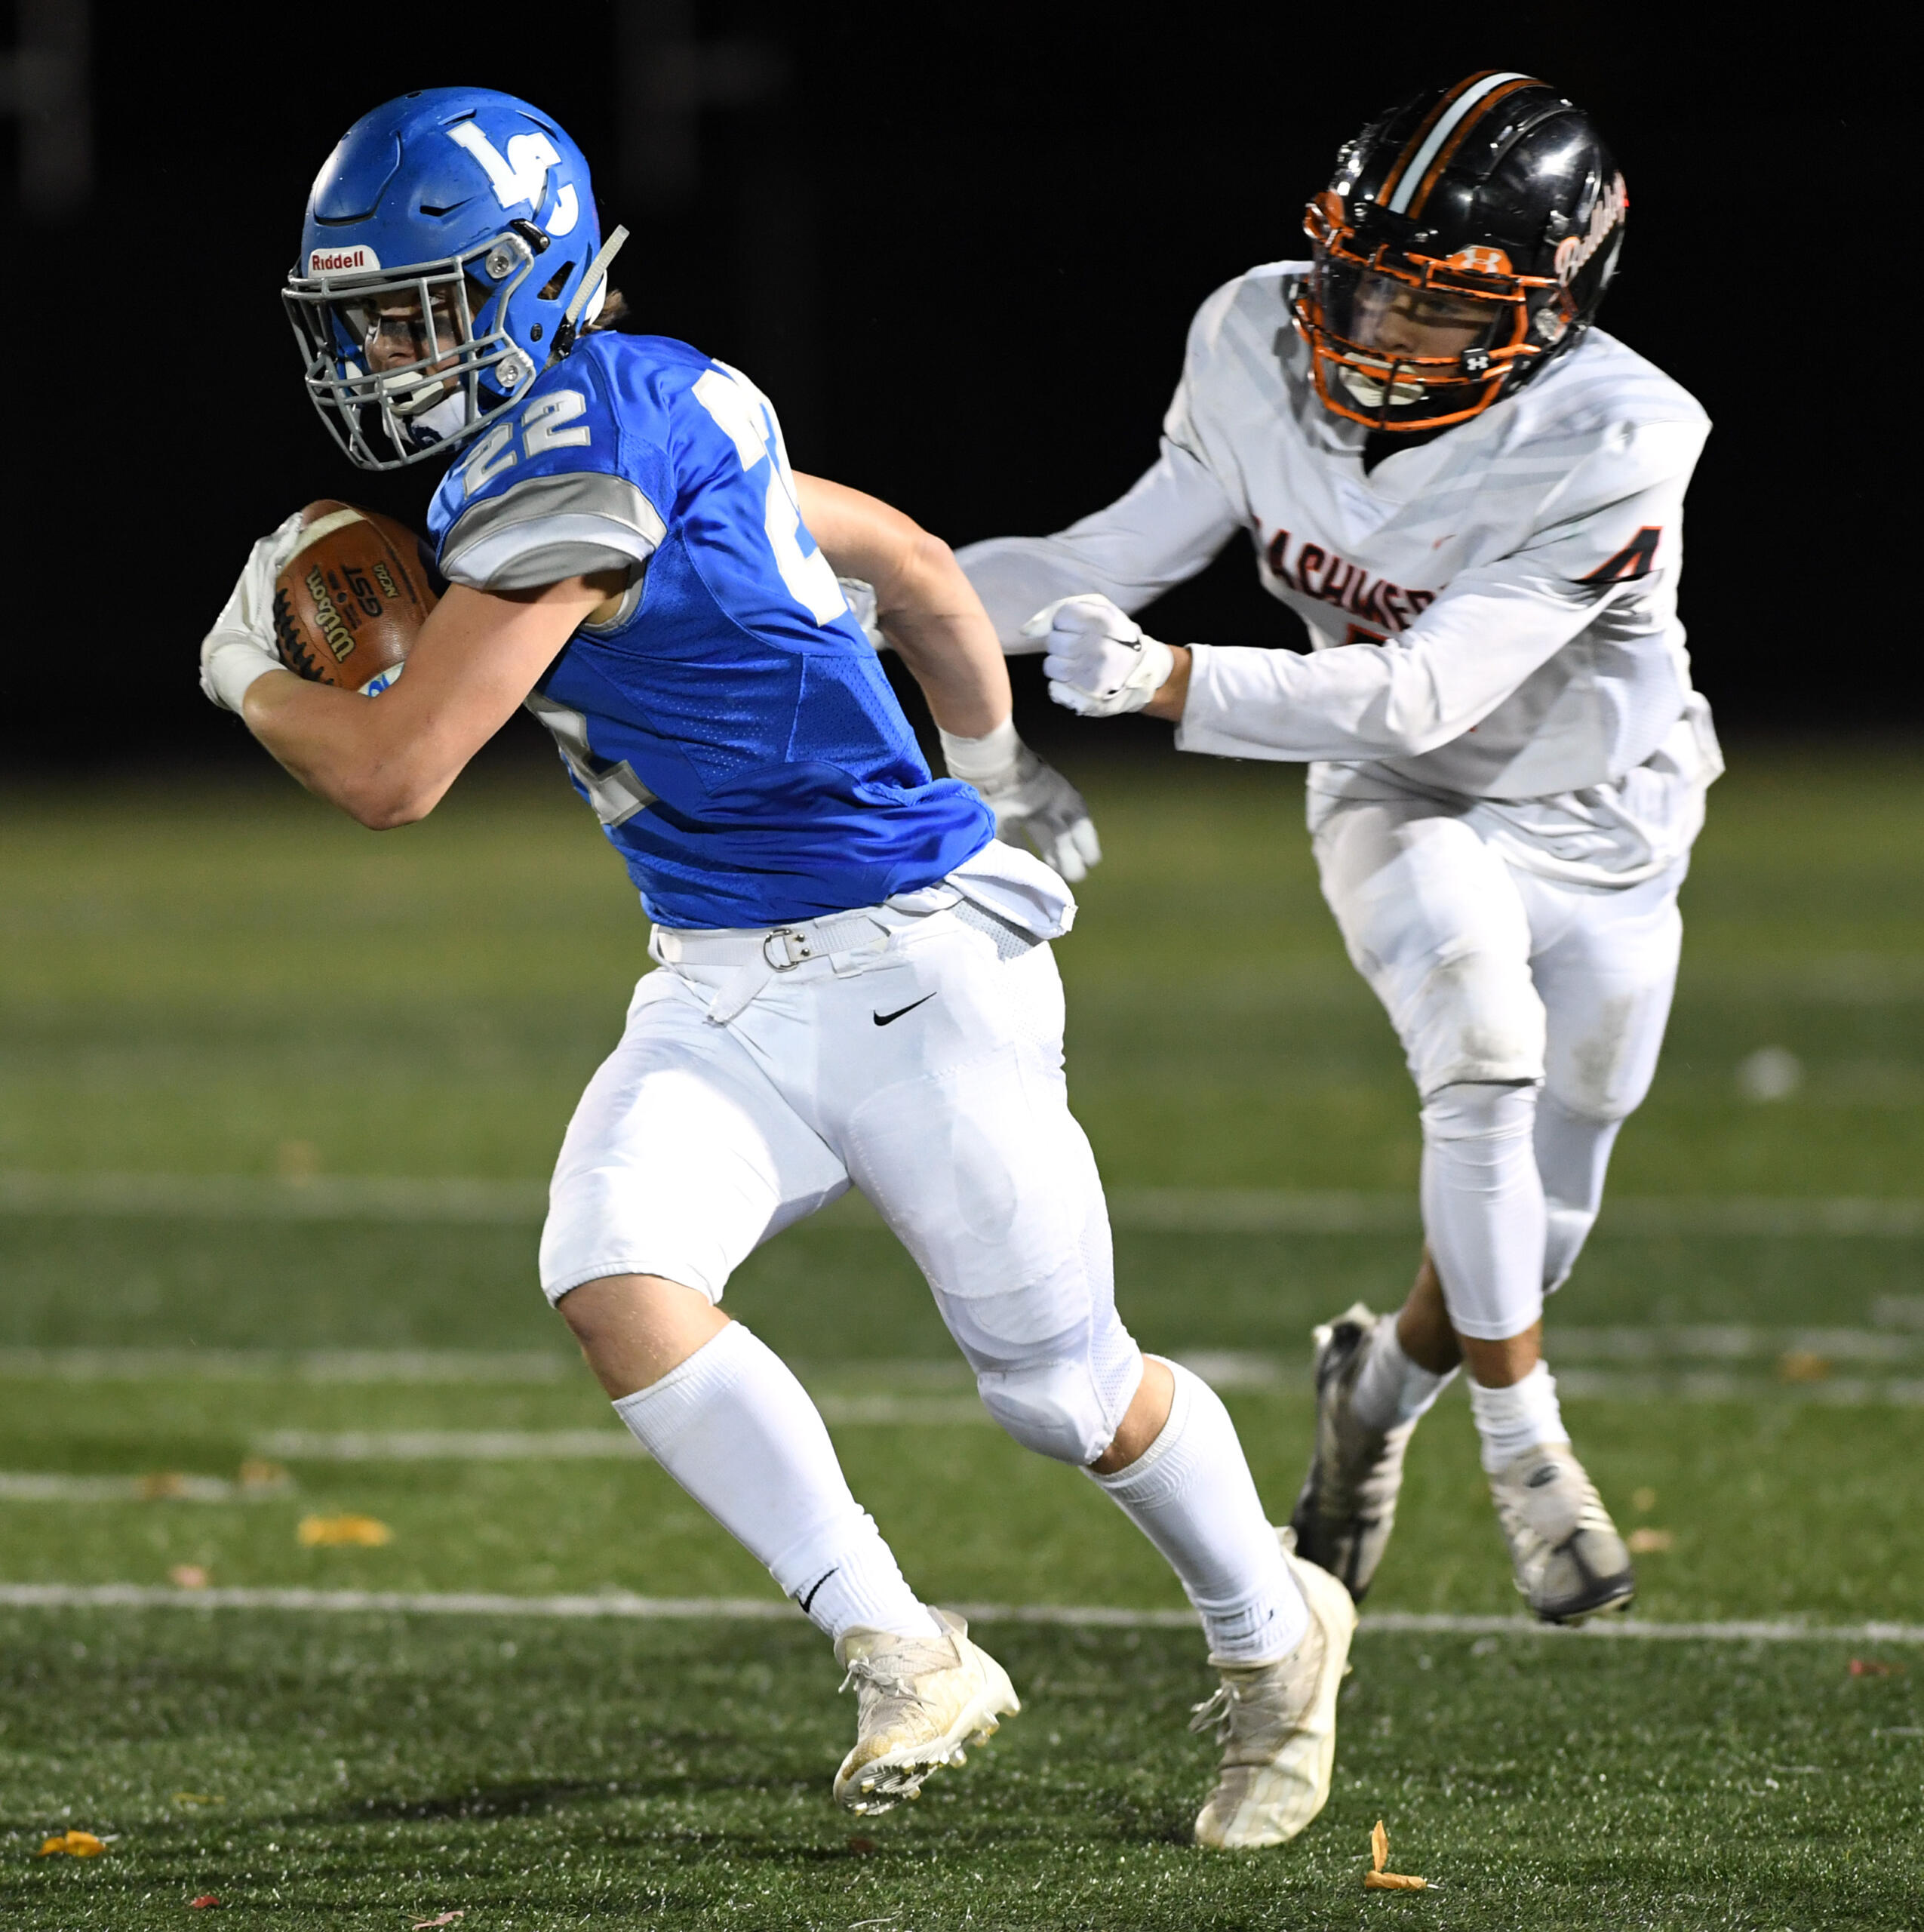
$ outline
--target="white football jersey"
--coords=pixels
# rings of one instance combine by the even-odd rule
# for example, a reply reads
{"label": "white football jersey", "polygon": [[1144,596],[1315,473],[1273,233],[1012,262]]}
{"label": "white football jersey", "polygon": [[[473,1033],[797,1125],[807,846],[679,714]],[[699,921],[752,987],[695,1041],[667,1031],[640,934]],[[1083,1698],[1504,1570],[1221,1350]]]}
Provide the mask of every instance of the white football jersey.
{"label": "white football jersey", "polygon": [[1323,407],[1287,306],[1307,263],[1258,267],[1212,294],[1196,316],[1157,463],[1120,500],[1050,538],[994,540],[965,548],[960,558],[1010,651],[1037,648],[1019,635],[1023,621],[1057,597],[1094,590],[1133,610],[1203,568],[1239,529],[1250,533],[1263,585],[1305,621],[1314,652],[1198,645],[1179,747],[1209,754],[1309,761],[1311,824],[1340,797],[1420,795],[1461,798],[1522,864],[1555,876],[1619,885],[1653,874],[1686,850],[1701,823],[1703,789],[1722,768],[1705,703],[1692,690],[1677,606],[1683,494],[1710,426],[1701,406],[1678,385],[1613,338],[1595,329],[1533,383],[1468,422],[1363,468],[1365,429]]}

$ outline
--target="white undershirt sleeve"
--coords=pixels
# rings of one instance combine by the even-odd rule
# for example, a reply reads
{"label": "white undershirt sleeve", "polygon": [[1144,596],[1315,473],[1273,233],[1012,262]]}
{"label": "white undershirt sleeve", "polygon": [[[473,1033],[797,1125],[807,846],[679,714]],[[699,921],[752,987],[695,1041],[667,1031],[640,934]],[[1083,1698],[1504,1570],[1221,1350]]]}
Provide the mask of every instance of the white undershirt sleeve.
{"label": "white undershirt sleeve", "polygon": [[1388,642],[1332,647],[1305,655],[1286,650],[1196,645],[1186,708],[1175,739],[1179,749],[1225,756],[1305,761],[1415,757],[1436,749],[1474,728],[1544,663],[1592,623],[1615,586],[1558,586],[1497,569],[1464,573],[1409,630]]}
{"label": "white undershirt sleeve", "polygon": [[1165,437],[1159,460],[1121,499],[1051,537],[997,538],[965,546],[957,558],[986,608],[1008,654],[1042,651],[1046,642],[1021,637],[1021,626],[1039,609],[1062,597],[1086,592],[1105,594],[1125,611],[1135,611],[1204,568],[1246,521],[1209,469],[1197,457]]}
{"label": "white undershirt sleeve", "polygon": [[1407,629],[1388,641],[1323,648],[1306,656],[1283,650],[1197,645],[1184,717],[1176,734],[1178,749],[1226,756],[1334,761],[1421,757],[1472,731],[1555,654],[1594,625],[1606,609],[1636,600],[1659,579],[1598,580],[1617,548],[1641,528],[1670,532],[1670,552],[1657,551],[1657,569],[1668,569],[1680,528],[1683,494],[1703,433],[1692,424],[1609,448],[1572,472],[1555,504],[1562,514],[1516,552],[1461,571]]}

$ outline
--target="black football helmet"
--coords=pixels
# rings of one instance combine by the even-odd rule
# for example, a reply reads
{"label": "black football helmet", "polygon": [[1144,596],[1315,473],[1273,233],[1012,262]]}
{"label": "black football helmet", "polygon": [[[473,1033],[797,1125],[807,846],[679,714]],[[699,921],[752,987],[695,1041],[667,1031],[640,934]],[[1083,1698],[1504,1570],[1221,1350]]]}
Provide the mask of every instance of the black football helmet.
{"label": "black football helmet", "polygon": [[1318,395],[1334,413],[1381,431],[1437,430],[1471,419],[1523,386],[1582,337],[1615,270],[1628,207],[1623,175],[1587,116],[1546,83],[1520,73],[1489,71],[1419,95],[1375,121],[1341,150],[1330,186],[1310,202],[1304,225],[1314,244],[1314,272],[1292,303],[1295,325],[1309,345]]}

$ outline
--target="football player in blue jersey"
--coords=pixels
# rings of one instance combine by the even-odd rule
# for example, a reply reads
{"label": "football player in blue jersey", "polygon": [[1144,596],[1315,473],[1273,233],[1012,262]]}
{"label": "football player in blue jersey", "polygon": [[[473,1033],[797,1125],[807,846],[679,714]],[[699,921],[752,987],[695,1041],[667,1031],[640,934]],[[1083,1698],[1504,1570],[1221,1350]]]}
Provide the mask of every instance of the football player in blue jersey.
{"label": "football player in blue jersey", "polygon": [[[387,103],[350,128],[314,183],[297,266],[286,288],[313,401],[350,459],[376,469],[452,457],[429,517],[448,588],[392,685],[374,698],[301,681],[278,666],[270,626],[274,578],[300,537],[297,518],[260,542],[202,651],[202,682],[302,783],[376,829],[422,818],[518,705],[539,716],[635,884],[653,931],[622,1039],[583,1094],[560,1152],[540,1252],[541,1278],[628,1426],[665,1469],[756,1557],[830,1638],[859,1695],[858,1735],[834,1789],[856,1810],[884,1810],[1019,1706],[1007,1677],[953,1614],[922,1603],[845,1481],[819,1414],[788,1367],[718,1306],[730,1272],[757,1244],[856,1186],[921,1266],[991,1415],[1021,1444],[1090,1472],[1170,1561],[1201,1617],[1223,1687],[1203,1709],[1226,1748],[1196,1834],[1219,1847],[1277,1844],[1302,1829],[1326,1801],[1353,1608],[1341,1584],[1279,1546],[1222,1404],[1194,1375],[1139,1351],[1115,1312],[1107,1213],[1090,1149],[1066,1103],[1062,990],[1050,946],[1074,916],[1064,875],[1096,856],[1079,798],[1016,737],[1001,648],[947,547],[876,500],[791,471],[773,408],[746,376],[680,342],[609,331],[608,266],[622,232],[602,241],[585,162],[560,128],[526,103],[489,91],[441,88]],[[933,780],[838,577],[871,586],[876,622],[926,693],[953,777]],[[996,837],[1025,826],[1057,870]]]}

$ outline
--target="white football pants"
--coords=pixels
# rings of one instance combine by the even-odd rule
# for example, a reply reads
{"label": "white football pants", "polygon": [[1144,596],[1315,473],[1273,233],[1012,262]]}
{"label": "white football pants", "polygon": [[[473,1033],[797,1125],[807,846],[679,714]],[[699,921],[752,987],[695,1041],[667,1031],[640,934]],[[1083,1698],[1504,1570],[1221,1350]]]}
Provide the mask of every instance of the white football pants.
{"label": "white football pants", "polygon": [[1107,1448],[1141,1380],[1142,1358],[1116,1312],[1107,1211],[1091,1149],[1069,1109],[1062,1063],[1063,998],[1050,946],[993,929],[967,904],[914,916],[881,907],[838,920],[839,949],[771,972],[739,935],[656,933],[656,955],[674,963],[639,982],[620,1044],[589,1083],[568,1130],[555,1172],[539,1261],[550,1300],[597,1277],[645,1272],[692,1287],[718,1302],[731,1272],[756,1246],[856,1185],[921,1266],[993,1417],[1024,1445],[1069,1463],[1088,1464]]}
{"label": "white football pants", "polygon": [[1453,1326],[1470,1337],[1496,1340],[1523,1332],[1541,1316],[1543,1298],[1569,1275],[1599,1211],[1609,1154],[1622,1122],[1643,1101],[1653,1077],[1674,990],[1682,938],[1677,897],[1688,859],[1640,883],[1615,889],[1560,882],[1522,869],[1446,804],[1409,798],[1346,801],[1327,813],[1314,838],[1323,886],[1352,959],[1388,1011],[1423,1103],[1423,1220]]}

